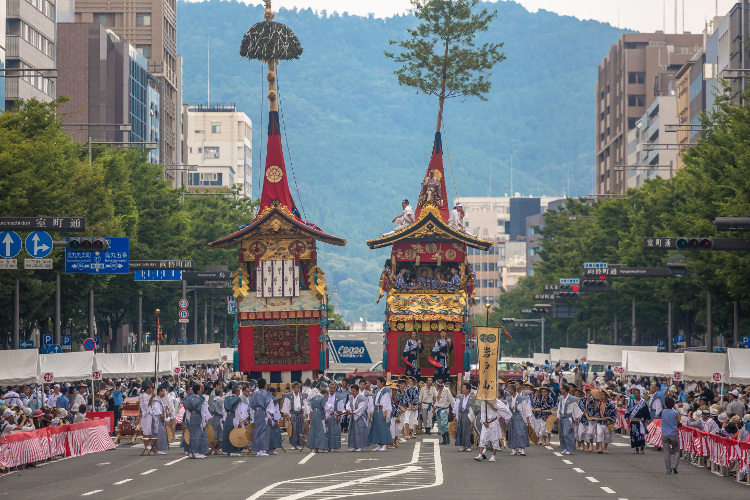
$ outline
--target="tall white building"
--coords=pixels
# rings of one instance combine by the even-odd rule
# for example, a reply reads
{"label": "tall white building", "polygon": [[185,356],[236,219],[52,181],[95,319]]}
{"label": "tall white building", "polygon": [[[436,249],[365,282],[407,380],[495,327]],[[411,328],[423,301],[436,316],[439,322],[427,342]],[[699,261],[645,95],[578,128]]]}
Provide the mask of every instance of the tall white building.
{"label": "tall white building", "polygon": [[192,191],[209,191],[229,188],[239,184],[241,196],[252,197],[252,122],[245,113],[237,111],[235,105],[202,105],[190,106],[183,103],[183,125],[184,141],[183,150],[184,168],[191,170],[179,172],[176,178],[176,186],[183,186]]}
{"label": "tall white building", "polygon": [[[646,179],[659,177],[664,178],[669,178],[677,168],[677,150],[674,145],[677,141],[675,130],[667,131],[667,126],[677,123],[676,107],[677,103],[675,95],[657,96],[645,113],[637,121],[635,127],[628,132],[628,159],[627,172],[628,188],[640,188]],[[666,149],[666,145],[670,145],[671,149]]]}

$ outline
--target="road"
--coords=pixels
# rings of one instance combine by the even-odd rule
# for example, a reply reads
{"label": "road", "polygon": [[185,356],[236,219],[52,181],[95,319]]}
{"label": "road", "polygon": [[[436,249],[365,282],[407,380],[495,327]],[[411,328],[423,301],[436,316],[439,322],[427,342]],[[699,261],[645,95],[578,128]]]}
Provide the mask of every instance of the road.
{"label": "road", "polygon": [[210,497],[245,500],[264,499],[330,499],[379,494],[378,498],[440,499],[445,498],[601,498],[634,500],[649,498],[672,499],[705,499],[713,494],[725,498],[740,498],[750,496],[750,489],[731,478],[720,477],[703,468],[681,462],[679,475],[665,475],[662,453],[649,446],[644,454],[633,455],[625,438],[616,435],[609,456],[586,453],[561,456],[557,447],[531,446],[526,457],[511,456],[507,450],[500,452],[496,463],[473,461],[474,453],[459,452],[455,446],[441,446],[434,436],[423,435],[387,452],[341,452],[322,454],[293,451],[270,457],[211,457],[201,460],[186,459],[179,448],[174,447],[164,456],[140,456],[140,446],[120,445],[115,450],[46,463],[41,466],[0,476],[0,497],[75,499],[85,498],[118,499],[142,498],[146,495],[163,498]]}

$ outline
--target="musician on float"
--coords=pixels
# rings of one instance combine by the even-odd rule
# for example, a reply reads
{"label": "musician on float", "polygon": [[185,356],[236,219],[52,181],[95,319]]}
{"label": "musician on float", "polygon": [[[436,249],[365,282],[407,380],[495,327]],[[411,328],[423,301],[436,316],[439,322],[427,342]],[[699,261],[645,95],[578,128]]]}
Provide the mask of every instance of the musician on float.
{"label": "musician on float", "polygon": [[440,338],[435,343],[431,350],[431,354],[439,365],[435,369],[434,378],[437,379],[439,378],[448,383],[450,376],[449,355],[453,350],[453,343],[447,336],[446,330],[440,330]]}
{"label": "musician on float", "polygon": [[406,363],[406,375],[420,378],[419,355],[424,349],[422,342],[417,337],[417,331],[411,331],[411,338],[407,340],[403,351],[404,359]]}

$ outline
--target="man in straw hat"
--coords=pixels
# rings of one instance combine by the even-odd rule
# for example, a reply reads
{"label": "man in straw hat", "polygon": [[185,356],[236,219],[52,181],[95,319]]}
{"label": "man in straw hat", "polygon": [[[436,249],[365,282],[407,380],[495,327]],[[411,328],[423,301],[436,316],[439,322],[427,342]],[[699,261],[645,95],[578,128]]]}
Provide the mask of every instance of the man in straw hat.
{"label": "man in straw hat", "polygon": [[547,429],[546,422],[550,417],[556,413],[556,401],[548,386],[542,386],[540,389],[540,395],[538,401],[539,412],[537,418],[539,430],[539,444],[549,446],[550,444],[551,434]]}
{"label": "man in straw hat", "polygon": [[578,398],[570,394],[571,387],[564,382],[560,387],[560,395],[557,406],[557,415],[559,422],[559,437],[563,455],[569,455],[573,453],[575,445],[574,434],[575,427],[578,425],[582,413],[578,405]]}
{"label": "man in straw hat", "polygon": [[612,442],[612,434],[610,430],[610,425],[614,426],[617,416],[615,404],[609,398],[609,393],[604,389],[595,389],[591,391],[593,397],[596,402],[595,411],[592,415],[591,419],[595,427],[594,439],[596,444],[596,453],[609,453],[607,450],[608,444]]}
{"label": "man in straw hat", "polygon": [[532,417],[532,412],[528,397],[518,393],[516,385],[509,385],[505,402],[512,416],[508,423],[508,447],[512,449],[511,455],[515,455],[526,456],[525,448],[529,446],[529,439],[527,425],[530,425],[530,420]]}
{"label": "man in straw hat", "polygon": [[365,394],[360,392],[359,387],[355,384],[350,387],[351,396],[346,406],[346,412],[350,419],[350,424],[348,432],[348,450],[359,452],[370,445],[369,438],[369,408],[372,403],[372,399]]}
{"label": "man in straw hat", "polygon": [[450,443],[450,439],[448,423],[448,418],[450,409],[454,404],[455,400],[449,388],[444,383],[441,378],[436,379],[436,384],[438,388],[436,397],[435,398],[435,405],[433,409],[433,413],[436,418],[439,432],[442,438],[442,444],[446,445]]}
{"label": "man in straw hat", "polygon": [[479,453],[474,460],[481,461],[485,459],[485,451],[488,446],[492,447],[492,455],[488,461],[493,462],[496,460],[496,454],[500,447],[500,441],[502,437],[502,433],[500,423],[500,419],[510,420],[512,415],[506,404],[502,400],[502,390],[498,390],[497,398],[493,401],[482,401],[480,407],[480,419],[481,431],[478,444],[479,448]]}
{"label": "man in straw hat", "polygon": [[289,437],[289,442],[292,450],[301,449],[304,445],[305,422],[309,417],[309,408],[307,402],[307,395],[301,392],[301,384],[295,381],[292,385],[292,392],[284,394],[284,402],[282,408],[282,412],[291,422],[292,431]]}

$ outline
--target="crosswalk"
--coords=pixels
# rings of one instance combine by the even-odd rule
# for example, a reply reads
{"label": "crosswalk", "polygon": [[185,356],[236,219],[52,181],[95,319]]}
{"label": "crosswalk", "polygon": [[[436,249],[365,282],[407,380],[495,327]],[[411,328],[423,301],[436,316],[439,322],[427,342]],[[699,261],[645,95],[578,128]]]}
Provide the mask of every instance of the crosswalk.
{"label": "crosswalk", "polygon": [[394,465],[369,468],[311,477],[288,480],[275,483],[255,493],[247,500],[255,500],[260,498],[274,500],[321,499],[332,499],[376,494],[390,492],[398,492],[440,486],[443,482],[442,465],[439,446],[437,438],[415,443],[411,461]]}

